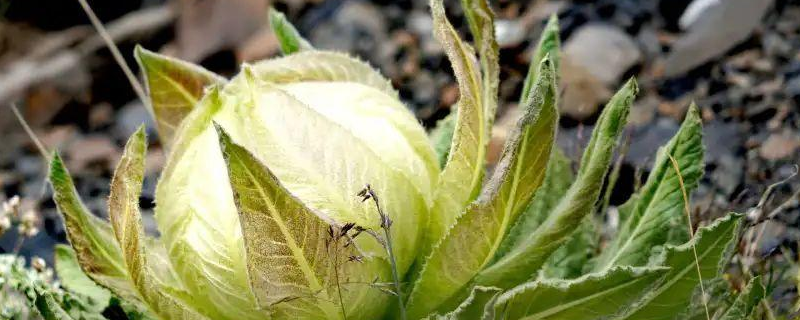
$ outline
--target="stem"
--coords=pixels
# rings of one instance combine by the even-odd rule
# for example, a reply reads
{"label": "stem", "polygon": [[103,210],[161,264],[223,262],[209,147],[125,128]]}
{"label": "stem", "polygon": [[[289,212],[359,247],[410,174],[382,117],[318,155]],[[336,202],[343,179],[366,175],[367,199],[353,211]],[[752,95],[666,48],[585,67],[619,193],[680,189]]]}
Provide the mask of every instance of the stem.
{"label": "stem", "polygon": [[14,247],[12,252],[14,256],[20,255],[19,254],[24,243],[25,237],[24,235],[20,234],[17,235],[17,240]]}
{"label": "stem", "polygon": [[392,242],[389,227],[384,228],[385,236],[387,240],[386,242],[387,244],[386,248],[390,258],[393,279],[397,298],[400,311],[400,319],[405,320],[406,318],[404,305],[401,290],[398,272],[396,263],[393,252],[392,246]]}
{"label": "stem", "polygon": [[406,320],[406,312],[403,300],[403,297],[400,284],[399,274],[397,270],[397,265],[394,253],[393,252],[392,240],[390,231],[392,222],[387,214],[385,214],[376,195],[368,184],[365,189],[367,194],[374,202],[381,219],[381,227],[384,231],[385,237],[385,246],[390,262],[392,271],[392,275],[400,313],[400,320]]}
{"label": "stem", "polygon": [[333,245],[334,251],[334,268],[335,278],[339,299],[342,316],[344,320],[348,319],[347,318],[346,311],[344,306],[343,299],[339,277],[338,266],[339,257],[338,252],[338,240],[335,240],[334,247]]}
{"label": "stem", "polygon": [[150,114],[154,116],[154,113],[148,99],[144,89],[119,50],[113,39],[108,33],[105,27],[86,0],[78,0],[79,3],[97,32],[108,48],[112,55],[112,56],[122,70],[136,94]]}
{"label": "stem", "polygon": [[[695,233],[693,227],[689,205],[689,201],[684,182],[678,163],[673,156],[668,154],[668,156],[677,175],[684,202],[684,209],[687,219],[689,235],[694,239]],[[692,250],[693,252],[698,276],[699,284],[701,291],[701,298],[707,319],[710,320],[711,318],[708,305],[706,293],[703,282],[702,273],[695,245],[696,244],[692,243]]]}

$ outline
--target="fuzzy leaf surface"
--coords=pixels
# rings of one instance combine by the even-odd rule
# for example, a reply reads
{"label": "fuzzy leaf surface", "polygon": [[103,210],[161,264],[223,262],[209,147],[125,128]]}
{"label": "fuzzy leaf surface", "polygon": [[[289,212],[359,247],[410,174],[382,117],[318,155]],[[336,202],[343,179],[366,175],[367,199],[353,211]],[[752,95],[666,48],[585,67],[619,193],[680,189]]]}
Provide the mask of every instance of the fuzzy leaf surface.
{"label": "fuzzy leaf surface", "polygon": [[600,319],[611,316],[620,312],[632,302],[636,300],[655,286],[669,269],[660,267],[644,268],[618,267],[599,274],[591,274],[572,280],[543,279],[521,285],[505,293],[499,298],[495,307],[504,319],[570,320],[585,320]]}
{"label": "fuzzy leaf surface", "polygon": [[556,91],[552,66],[547,59],[540,65],[541,76],[534,89],[534,95],[510,137],[495,171],[481,197],[469,207],[433,250],[423,267],[409,299],[409,312],[412,317],[423,317],[436,310],[455,295],[460,295],[475,275],[492,260],[509,228],[530,201],[544,179],[547,163],[551,153],[557,124]]}
{"label": "fuzzy leaf surface", "polygon": [[560,70],[560,30],[557,15],[552,15],[549,19],[540,37],[529,66],[529,69],[523,84],[523,88],[519,102],[524,103],[528,98],[528,94],[537,77],[537,66],[545,56],[549,56],[553,62],[555,70]]}
{"label": "fuzzy leaf surface", "polygon": [[433,320],[474,320],[495,319],[495,313],[494,306],[502,291],[500,288],[482,287],[478,286],[473,288],[468,298],[463,301],[456,309],[451,312],[444,315],[438,315],[427,318]]}
{"label": "fuzzy leaf surface", "polygon": [[55,265],[55,269],[64,287],[71,291],[83,295],[97,305],[98,311],[101,311],[107,307],[111,298],[111,293],[106,289],[101,287],[83,273],[78,262],[77,258],[73,249],[65,245],[56,245],[54,251]]}
{"label": "fuzzy leaf surface", "polygon": [[135,288],[141,299],[147,302],[149,308],[160,317],[166,319],[204,320],[209,318],[204,316],[181,300],[167,293],[179,292],[177,288],[166,288],[154,274],[153,272],[162,271],[164,267],[156,267],[149,262],[145,245],[146,241],[139,208],[139,201],[144,175],[144,162],[146,151],[146,140],[144,128],[140,127],[129,140],[111,182],[109,201],[109,214],[115,237],[123,252],[124,261]]}
{"label": "fuzzy leaf surface", "polygon": [[503,241],[496,256],[501,257],[507,253],[531,232],[536,230],[547,218],[548,216],[566,194],[574,178],[574,174],[571,167],[571,162],[558,147],[554,147],[553,152],[550,158],[542,187],[538,189],[532,201],[518,219]]}
{"label": "fuzzy leaf surface", "polygon": [[728,309],[719,320],[733,320],[750,319],[760,302],[766,297],[767,293],[765,287],[762,285],[760,276],[758,276],[753,278],[737,297]]}
{"label": "fuzzy leaf surface", "polygon": [[693,239],[683,245],[667,247],[658,264],[669,267],[669,271],[659,286],[645,295],[631,307],[627,309],[626,315],[616,318],[632,320],[641,319],[665,320],[673,318],[685,311],[694,290],[699,283],[698,273],[692,247],[696,247],[697,259],[703,279],[712,279],[720,273],[733,242],[737,237],[741,216],[736,214],[730,214],[708,226],[700,228]]}
{"label": "fuzzy leaf surface", "polygon": [[[670,232],[675,229],[686,230],[686,222],[684,210],[684,202],[679,177],[667,155],[671,155],[677,161],[687,194],[691,193],[702,176],[704,165],[703,161],[702,124],[697,106],[692,105],[689,110],[681,128],[669,142],[659,150],[654,166],[645,184],[637,195],[633,209],[626,217],[625,223],[615,238],[599,258],[596,271],[619,265],[643,265],[647,263],[654,247],[677,243],[670,243]],[[680,244],[688,239],[688,231],[685,231],[683,239],[672,239]]]}
{"label": "fuzzy leaf surface", "polygon": [[447,160],[441,173],[435,191],[434,201],[424,247],[421,256],[425,257],[464,211],[468,204],[478,196],[484,174],[485,155],[489,140],[489,116],[484,102],[483,81],[474,51],[468,44],[464,43],[446,17],[442,0],[432,0],[430,4],[433,18],[435,38],[441,43],[452,66],[459,89],[459,99],[455,127]]}
{"label": "fuzzy leaf surface", "polygon": [[602,112],[581,160],[581,166],[574,182],[554,210],[535,231],[531,230],[514,248],[492,265],[481,272],[476,278],[476,283],[479,285],[509,288],[522,283],[535,275],[551,254],[564,244],[587,215],[593,211],[595,203],[599,197],[603,181],[613,156],[613,151],[617,144],[618,139],[627,121],[627,116],[637,90],[636,82],[632,80],[617,92]]}
{"label": "fuzzy leaf surface", "polygon": [[591,216],[587,216],[579,225],[577,230],[571,235],[567,241],[550,256],[542,267],[541,276],[553,279],[572,279],[580,276],[584,273],[586,266],[595,253],[598,240],[597,230]]}
{"label": "fuzzy leaf surface", "polygon": [[430,133],[429,137],[437,157],[437,161],[442,169],[446,165],[450,150],[454,134],[457,114],[457,110],[453,110],[444,118],[438,121],[435,128]]}
{"label": "fuzzy leaf surface", "polygon": [[313,81],[328,82],[354,82],[375,88],[394,98],[398,97],[397,91],[392,87],[391,82],[382,75],[375,69],[365,62],[361,61],[346,54],[327,51],[310,50],[301,51],[291,55],[259,62],[250,66],[254,75],[263,81],[278,84]]}
{"label": "fuzzy leaf surface", "polygon": [[191,112],[204,94],[204,89],[209,85],[226,83],[225,79],[197,65],[173,58],[155,53],[137,46],[134,54],[144,75],[145,82],[154,114],[158,131],[164,145],[171,146],[173,141],[175,132],[184,118]]}
{"label": "fuzzy leaf surface", "polygon": [[54,154],[51,160],[50,167],[49,180],[54,190],[54,200],[65,224],[69,241],[75,252],[83,272],[98,284],[109,289],[118,296],[135,303],[142,304],[130,280],[123,260],[121,251],[115,240],[113,232],[109,224],[93,215],[86,208],[80,199],[72,179],[58,154]]}
{"label": "fuzzy leaf surface", "polygon": [[221,127],[217,127],[221,149],[227,165],[232,188],[239,213],[251,286],[260,305],[266,308],[279,302],[294,304],[293,299],[311,299],[311,305],[316,307],[317,317],[332,319],[340,318],[331,295],[335,280],[333,255],[329,250],[327,241],[332,240],[327,233],[333,222],[324,220],[289,192],[268,169],[247,150],[233,142]]}
{"label": "fuzzy leaf surface", "polygon": [[270,7],[269,13],[270,23],[271,27],[277,38],[280,45],[281,50],[284,55],[289,55],[300,51],[313,50],[313,46],[306,40],[288,20],[284,14]]}
{"label": "fuzzy leaf surface", "polygon": [[[236,143],[244,147],[266,165],[288,190],[308,207],[340,224],[352,222],[367,228],[377,228],[380,220],[372,205],[361,202],[356,195],[367,183],[371,184],[394,223],[392,230],[400,274],[404,273],[414,260],[430,196],[421,191],[431,187],[423,157],[416,158],[414,149],[403,134],[392,130],[391,121],[407,121],[403,119],[385,120],[375,112],[401,116],[402,104],[376,88],[358,83],[339,81],[324,82],[312,81],[278,84],[261,79],[257,71],[246,69],[245,74],[235,79],[219,93],[219,100],[208,114],[186,123],[185,140],[178,142],[157,190],[156,217],[169,250],[178,253],[171,258],[191,292],[209,292],[207,296],[197,297],[238,316],[258,319],[261,308],[249,289],[245,241],[236,204],[230,190],[230,179],[212,120],[221,125]],[[348,313],[349,317],[374,318],[390,298],[362,281],[343,290],[347,307],[352,306],[357,313]],[[383,259],[385,252],[371,237],[361,237],[355,241],[369,258],[365,260],[361,274],[371,280],[385,281],[389,270]],[[433,159],[433,153],[422,128],[416,123],[416,131]],[[307,95],[316,90],[331,92],[330,95]],[[343,274],[352,275],[356,273],[340,269]],[[282,59],[307,54],[303,52]],[[406,159],[399,163],[390,159]],[[210,191],[208,185],[219,186]]]}

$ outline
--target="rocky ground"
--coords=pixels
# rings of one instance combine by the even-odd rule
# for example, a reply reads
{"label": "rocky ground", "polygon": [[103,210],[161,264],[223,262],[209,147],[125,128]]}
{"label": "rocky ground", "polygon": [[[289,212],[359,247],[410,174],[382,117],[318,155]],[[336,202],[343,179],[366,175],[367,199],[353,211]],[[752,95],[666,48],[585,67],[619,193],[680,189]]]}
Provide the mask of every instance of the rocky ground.
{"label": "rocky ground", "polygon": [[[604,102],[625,79],[635,75],[643,88],[631,115],[626,141],[629,145],[611,204],[621,204],[646,174],[657,147],[667,141],[678,127],[691,100],[701,107],[705,124],[706,174],[693,198],[695,221],[705,221],[728,211],[774,213],[774,218],[754,228],[767,228],[754,260],[769,260],[787,270],[797,258],[800,177],[779,185],[760,211],[752,210],[770,185],[793,176],[800,161],[800,0],[730,0],[708,6],[719,1],[689,0],[548,0],[505,1],[494,2],[502,63],[501,107],[493,150],[497,152],[506,131],[517,115],[515,107],[532,49],[548,15],[557,14],[561,22],[563,49],[560,145],[576,158]],[[21,253],[49,258],[51,245],[66,239],[45,182],[46,165],[6,105],[15,101],[48,150],[61,151],[89,208],[103,216],[110,175],[126,138],[143,121],[154,132],[147,113],[135,97],[119,68],[94,34],[77,2],[60,0],[14,1],[0,8],[6,18],[0,22],[0,132],[4,146],[0,155],[0,198],[21,195],[25,208],[40,212],[42,232],[22,244]],[[457,99],[457,89],[441,47],[434,41],[426,0],[378,1],[331,0],[323,1],[290,0],[273,2],[316,47],[350,52],[370,62],[390,78],[424,125],[431,127],[449,112],[449,108]],[[221,74],[232,75],[240,63],[278,55],[277,43],[265,23],[266,3],[260,0],[220,0],[186,1],[142,0],[119,4],[113,1],[90,1],[114,34],[129,63],[134,63],[131,54],[134,43],[200,63]],[[165,156],[154,139],[141,205],[151,211],[155,184]],[[467,34],[457,0],[446,0],[448,13],[457,28]],[[16,235],[12,230],[0,238],[0,252],[14,250]]]}

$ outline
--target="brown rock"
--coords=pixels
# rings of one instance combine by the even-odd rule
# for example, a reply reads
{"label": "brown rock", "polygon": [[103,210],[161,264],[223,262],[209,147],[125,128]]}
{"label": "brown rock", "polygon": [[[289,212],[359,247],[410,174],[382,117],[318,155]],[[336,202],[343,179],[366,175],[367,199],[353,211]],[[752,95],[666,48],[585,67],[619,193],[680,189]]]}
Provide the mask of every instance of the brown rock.
{"label": "brown rock", "polygon": [[560,106],[560,113],[579,120],[587,118],[597,111],[597,106],[600,105],[610,98],[612,93],[601,80],[597,78],[582,66],[574,64],[569,57],[564,56],[561,61],[561,72],[562,74],[560,88],[563,88],[563,96]]}
{"label": "brown rock", "polygon": [[180,58],[191,61],[198,61],[213,53],[223,49],[235,48],[249,39],[267,23],[267,11],[269,4],[267,0],[207,0],[203,1],[185,0],[177,1],[180,14],[176,27],[177,46]]}
{"label": "brown rock", "polygon": [[68,157],[67,163],[70,169],[77,172],[84,169],[93,163],[102,163],[112,165],[119,156],[120,151],[116,145],[106,136],[89,136],[83,139],[78,140],[67,147],[66,154]]}
{"label": "brown rock", "polygon": [[782,133],[772,133],[767,140],[763,143],[759,149],[759,155],[766,160],[778,160],[787,158],[793,155],[796,155],[798,148],[800,148],[800,138],[787,132]]}
{"label": "brown rock", "polygon": [[500,157],[507,139],[514,126],[521,115],[521,110],[517,107],[513,107],[507,109],[497,120],[492,129],[492,137],[489,144],[487,155],[487,164],[492,165],[496,164]]}

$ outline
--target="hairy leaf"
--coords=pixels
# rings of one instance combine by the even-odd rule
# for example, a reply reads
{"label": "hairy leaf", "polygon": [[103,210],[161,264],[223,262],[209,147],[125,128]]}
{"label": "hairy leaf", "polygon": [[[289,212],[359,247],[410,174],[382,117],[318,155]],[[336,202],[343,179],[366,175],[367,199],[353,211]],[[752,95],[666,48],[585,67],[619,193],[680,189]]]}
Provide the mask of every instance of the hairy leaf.
{"label": "hairy leaf", "polygon": [[[669,158],[670,154],[677,161],[687,194],[694,189],[703,173],[703,161],[702,126],[699,112],[696,106],[692,105],[679,131],[666,145],[659,150],[653,169],[637,197],[633,209],[626,219],[625,223],[615,238],[599,258],[596,270],[601,270],[617,265],[643,265],[647,263],[653,248],[670,243],[669,231],[675,229],[686,230],[686,220],[684,210],[684,200],[678,175]],[[673,239],[680,244],[688,239]]]}
{"label": "hairy leaf", "polygon": [[[438,179],[439,169],[435,154],[416,118],[410,110],[396,101],[399,97],[389,81],[368,64],[340,53],[320,51],[304,51],[293,55],[261,62],[245,69],[261,81],[281,85],[295,97],[337,123],[342,125],[369,141],[368,146],[383,156],[396,155],[395,149],[409,147],[422,161],[418,161],[407,158],[389,160],[397,164],[408,165],[407,172],[425,175],[419,179],[427,179],[431,183],[417,184],[426,197]],[[242,94],[231,92],[237,90],[252,91],[241,81],[225,88],[225,92],[232,94]]]}
{"label": "hairy leaf", "polygon": [[60,244],[55,246],[54,254],[56,271],[64,287],[73,292],[83,295],[95,305],[100,312],[107,307],[111,299],[111,293],[106,289],[99,286],[86,275],[81,269],[74,251],[70,246]]}
{"label": "hairy leaf", "polygon": [[623,311],[628,305],[653,288],[669,269],[660,267],[644,268],[618,267],[598,274],[592,274],[573,280],[557,280],[543,279],[521,285],[503,294],[498,300],[495,307],[503,319],[572,320],[584,320],[603,319]]}
{"label": "hairy leaf", "polygon": [[259,304],[264,307],[281,302],[293,303],[291,299],[309,299],[318,303],[311,305],[316,307],[317,317],[331,319],[339,318],[334,292],[336,275],[333,254],[346,254],[337,247],[329,248],[328,241],[334,241],[328,231],[334,223],[327,217],[321,217],[292,195],[281,184],[271,171],[259,162],[249,151],[234,143],[221,127],[217,127],[221,149],[227,165],[234,197],[239,213],[245,245],[245,251],[250,282]]}
{"label": "hairy leaf", "polygon": [[409,313],[414,317],[423,317],[435,310],[454,295],[459,294],[475,275],[490,262],[511,225],[525,208],[544,179],[546,165],[551,153],[557,124],[556,91],[552,66],[547,59],[540,64],[541,76],[534,89],[534,95],[508,141],[494,174],[483,193],[475,203],[471,205],[433,250],[423,267],[409,300]]}
{"label": "hairy leaf", "polygon": [[[253,75],[264,81],[279,84],[313,81],[359,83],[379,90],[393,98],[398,98],[398,92],[392,87],[391,82],[368,64],[346,54],[326,51],[309,50],[311,51],[301,51],[291,55],[259,62],[250,66]],[[233,85],[232,89],[239,88]]]}
{"label": "hairy leaf", "polygon": [[562,245],[588,214],[592,212],[599,196],[603,181],[613,156],[613,151],[627,119],[631,104],[638,89],[634,80],[630,80],[608,103],[600,116],[581,160],[581,166],[574,182],[553,212],[535,231],[529,231],[525,239],[521,240],[511,251],[478,275],[475,282],[480,285],[495,286],[503,288],[509,288],[521,283],[534,276],[550,255]]}
{"label": "hairy leaf", "polygon": [[447,162],[454,134],[457,114],[458,114],[457,109],[454,109],[444,118],[438,121],[436,127],[431,131],[430,136],[431,143],[436,153],[438,162],[441,168],[443,168]]}
{"label": "hairy leaf", "polygon": [[484,173],[485,154],[489,139],[489,116],[484,102],[482,77],[479,67],[476,63],[474,50],[462,41],[448,20],[441,0],[432,0],[430,4],[434,25],[434,35],[444,48],[453,69],[459,88],[460,95],[451,146],[446,163],[439,177],[425,243],[420,257],[425,257],[432,248],[444,235],[471,201],[479,194]]}
{"label": "hairy leaf", "polygon": [[749,319],[756,309],[759,304],[766,296],[766,290],[762,284],[760,276],[757,276],[753,278],[737,297],[731,306],[722,316],[719,320],[734,320]]}
{"label": "hairy leaf", "polygon": [[495,38],[494,15],[488,0],[462,0],[461,2],[472,34],[475,40],[475,44],[480,58],[481,74],[481,102],[486,118],[485,124],[486,130],[490,131],[493,125],[498,103],[499,74],[500,70],[499,59],[499,47]]}
{"label": "hairy leaf", "polygon": [[538,65],[545,56],[549,55],[553,63],[557,76],[559,75],[560,65],[560,30],[557,15],[553,14],[549,19],[540,37],[530,63],[528,72],[523,84],[523,88],[520,99],[520,104],[528,99],[528,94],[537,77],[536,69]]}
{"label": "hairy leaf", "polygon": [[161,271],[164,267],[154,267],[152,260],[148,261],[148,255],[145,244],[146,240],[139,210],[139,201],[144,175],[144,162],[146,151],[146,140],[144,128],[140,127],[128,141],[121,159],[116,169],[111,183],[109,201],[109,216],[116,239],[123,251],[124,262],[129,272],[130,278],[142,300],[146,301],[149,308],[162,318],[169,319],[209,319],[199,313],[195,308],[203,308],[203,306],[190,306],[184,301],[169,294],[179,292],[177,288],[166,288],[154,274],[154,272]]}
{"label": "hairy leaf", "polygon": [[182,121],[191,111],[204,94],[204,88],[213,84],[223,84],[227,80],[194,64],[158,54],[137,46],[134,53],[143,73],[159,134],[164,145],[171,146],[173,141],[175,132]]}
{"label": "hairy leaf", "polygon": [[196,304],[215,309],[217,313],[227,312],[229,318],[258,319],[265,315],[257,310],[254,296],[250,290],[243,255],[243,243],[237,243],[241,238],[240,228],[232,197],[229,191],[222,192],[208,186],[229,186],[227,174],[217,140],[210,125],[213,117],[222,109],[222,94],[218,88],[212,87],[196,108],[186,119],[179,129],[175,143],[156,190],[156,200],[155,217],[171,263],[188,292],[204,292],[194,297]]}
{"label": "hairy leaf", "polygon": [[[656,288],[645,295],[631,307],[627,309],[626,314],[617,319],[641,319],[673,319],[679,314],[684,312],[694,289],[699,283],[697,264],[699,265],[703,279],[711,279],[717,276],[723,267],[727,254],[738,234],[738,227],[742,216],[735,214],[729,214],[710,225],[699,229],[694,238],[687,243],[680,246],[668,246],[658,262],[658,264],[669,267],[670,271],[666,274],[663,282]],[[694,251],[696,249],[696,261]]]}
{"label": "hairy leaf", "polygon": [[63,286],[75,295],[84,296],[88,303],[96,307],[93,309],[100,313],[107,307],[118,305],[124,310],[130,320],[139,319],[144,320],[157,319],[148,310],[141,305],[133,304],[127,301],[120,302],[119,298],[114,296],[106,289],[98,285],[85,274],[80,268],[75,251],[69,246],[60,244],[55,246],[55,268]]}
{"label": "hairy leaf", "polygon": [[566,193],[570,185],[574,178],[574,174],[572,171],[570,159],[566,157],[559,147],[554,147],[548,165],[543,184],[537,191],[532,201],[520,216],[503,241],[496,255],[496,259],[503,256],[507,253],[531,232],[536,230],[547,218],[552,211],[558,204]]}
{"label": "hairy leaf", "polygon": [[305,39],[300,34],[292,24],[287,19],[283,13],[272,8],[270,8],[269,13],[270,23],[271,27],[277,38],[281,49],[284,55],[289,55],[300,51],[309,50],[313,50],[313,46]]}
{"label": "hairy leaf", "polygon": [[[212,120],[220,124],[232,138],[268,167],[288,190],[308,207],[341,224],[352,222],[364,227],[376,229],[381,222],[372,205],[360,201],[356,195],[368,182],[380,197],[384,208],[394,223],[392,229],[399,271],[402,275],[414,261],[430,196],[420,191],[431,187],[423,161],[414,151],[403,134],[392,130],[393,124],[375,113],[395,114],[403,105],[376,88],[355,83],[314,81],[278,84],[260,80],[254,69],[230,82],[239,90],[224,89],[220,94],[217,110],[186,124],[186,139],[178,142],[157,190],[156,218],[168,248],[176,253],[171,258],[191,292],[212,292],[197,299],[207,299],[221,310],[232,310],[243,317],[258,317],[258,304],[251,292],[239,215],[231,191],[219,192],[219,188],[230,189],[230,180]],[[355,240],[367,256],[375,256],[374,262],[365,259],[363,276],[370,279],[347,287],[346,297],[364,318],[375,318],[390,297],[378,293],[368,283],[376,278],[384,280],[389,269],[383,261],[385,250],[372,238],[363,236]],[[426,143],[424,130],[416,124],[416,131],[433,159],[432,147]],[[208,185],[222,186],[209,191]]]}
{"label": "hairy leaf", "polygon": [[557,249],[547,260],[543,266],[541,275],[546,278],[559,279],[570,279],[578,277],[584,274],[587,264],[595,253],[598,240],[597,229],[591,216],[587,216],[579,225],[577,230],[573,233],[563,246]]}
{"label": "hairy leaf", "polygon": [[444,315],[438,315],[429,317],[430,320],[472,320],[495,319],[495,310],[494,306],[502,291],[500,288],[484,287],[477,286],[473,288],[470,296],[466,299],[453,311]]}
{"label": "hairy leaf", "polygon": [[116,295],[133,302],[140,301],[129,279],[127,270],[124,264],[121,251],[115,240],[110,225],[91,214],[81,201],[74,186],[72,179],[58,154],[54,154],[50,164],[49,180],[54,190],[54,200],[63,219],[66,227],[67,237],[75,251],[78,260],[84,273],[97,283],[109,289]]}

